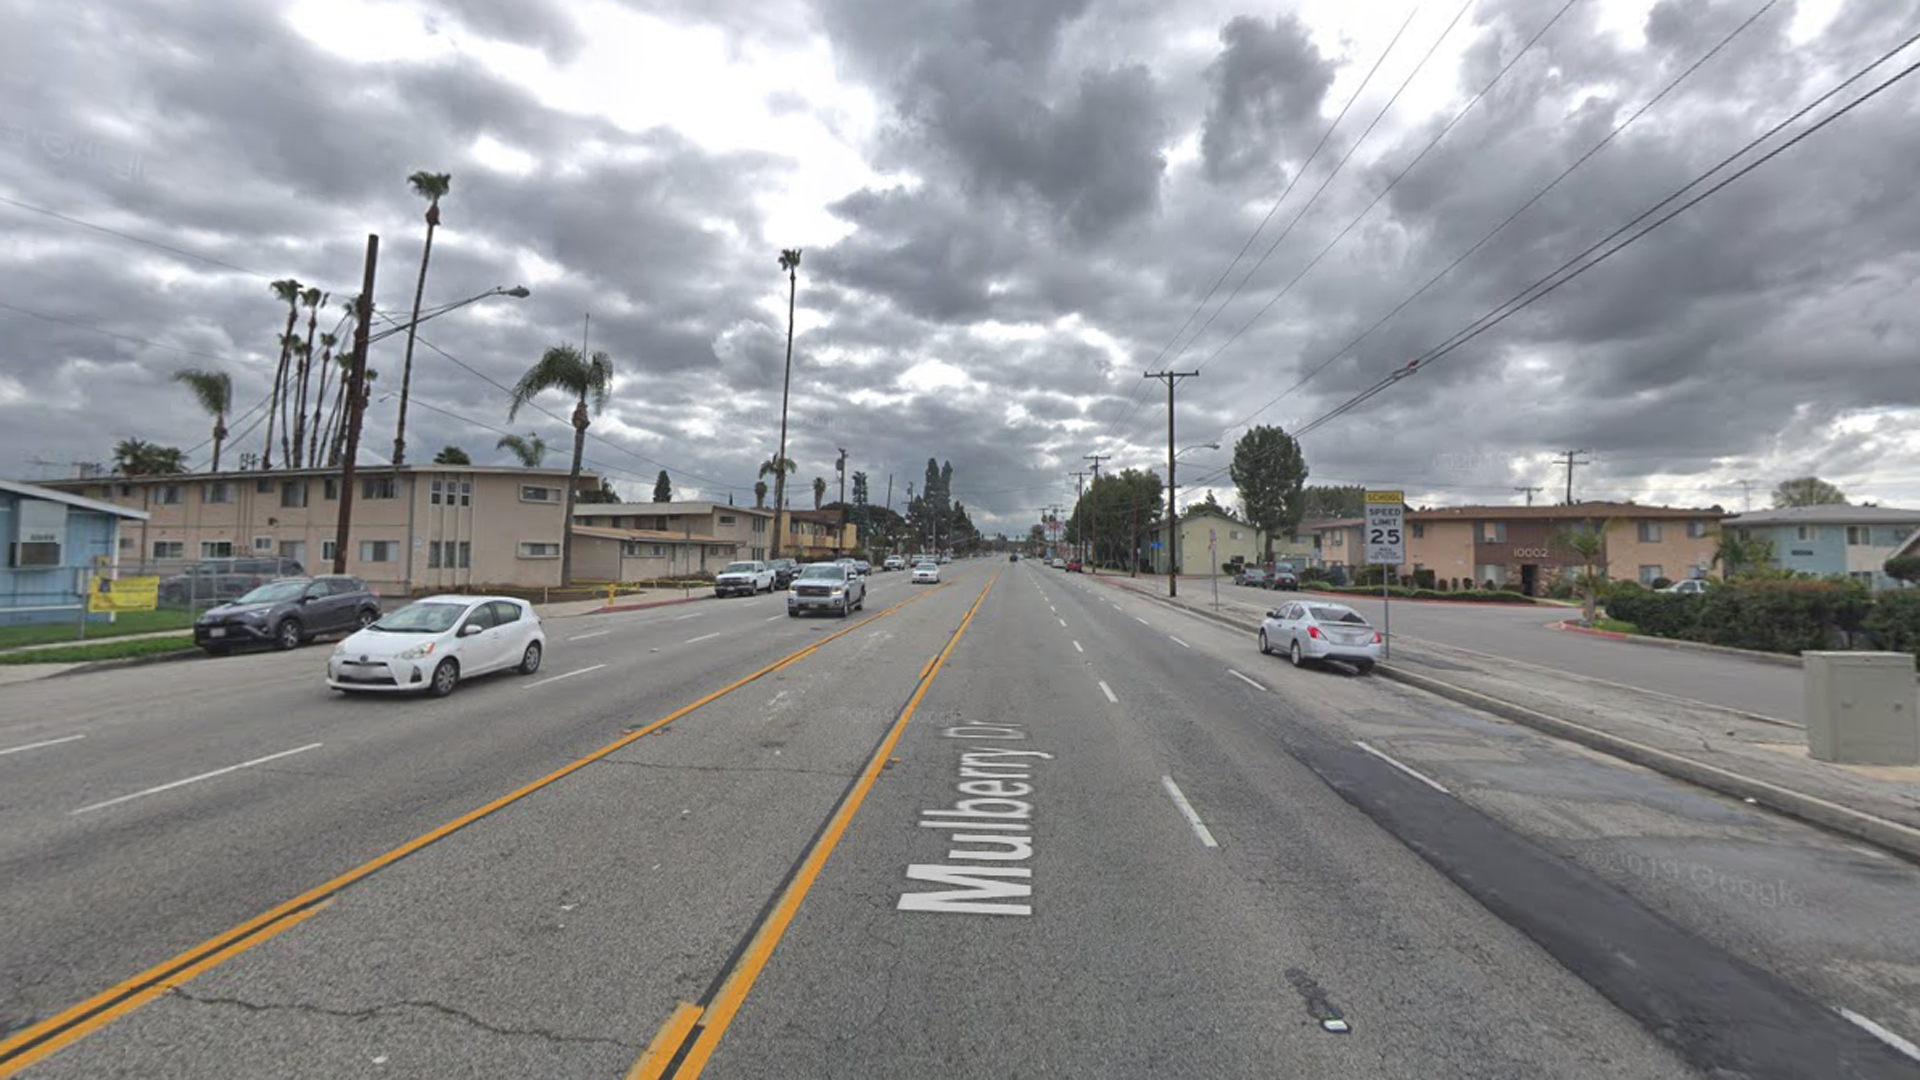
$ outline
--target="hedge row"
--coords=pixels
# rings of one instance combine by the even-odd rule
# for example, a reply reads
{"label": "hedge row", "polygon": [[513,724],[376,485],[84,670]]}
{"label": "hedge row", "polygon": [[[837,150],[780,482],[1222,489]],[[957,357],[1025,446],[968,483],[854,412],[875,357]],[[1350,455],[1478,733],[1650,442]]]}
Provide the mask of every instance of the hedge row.
{"label": "hedge row", "polygon": [[1849,582],[1794,580],[1756,580],[1715,585],[1703,595],[1681,595],[1634,589],[1614,589],[1604,600],[1608,617],[1629,623],[1647,635],[1753,650],[1796,655],[1802,651],[1859,648],[1884,648],[1905,652],[1920,651],[1920,595],[1903,592],[1888,593],[1875,600],[1863,586]]}
{"label": "hedge row", "polygon": [[[1392,586],[1384,590],[1385,596],[1408,599],[1525,604],[1535,604],[1534,599],[1521,593],[1496,590],[1441,590]],[[1314,584],[1313,588],[1319,591],[1346,595],[1380,597],[1384,591],[1380,586],[1337,586]]]}

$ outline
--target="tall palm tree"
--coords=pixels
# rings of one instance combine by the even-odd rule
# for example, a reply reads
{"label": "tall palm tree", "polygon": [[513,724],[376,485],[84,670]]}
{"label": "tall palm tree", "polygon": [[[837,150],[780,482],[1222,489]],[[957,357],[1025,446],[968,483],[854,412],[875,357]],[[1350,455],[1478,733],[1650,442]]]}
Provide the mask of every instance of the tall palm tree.
{"label": "tall palm tree", "polygon": [[319,364],[319,381],[313,397],[314,407],[309,430],[306,460],[311,467],[321,463],[320,448],[323,414],[328,393],[330,377],[335,370],[334,351],[338,343],[336,335],[330,332],[323,332],[319,337],[322,352]]}
{"label": "tall palm tree", "polygon": [[814,499],[814,509],[820,511],[828,485],[826,480],[821,477],[816,477],[812,484]]}
{"label": "tall palm tree", "polygon": [[281,410],[287,378],[302,287],[301,283],[294,279],[281,279],[271,283],[271,288],[276,298],[288,305],[287,323],[280,337],[281,352],[272,386],[265,436],[265,450],[261,466],[263,470],[272,470],[276,418]]}
{"label": "tall palm tree", "polygon": [[219,472],[223,445],[228,433],[226,422],[232,403],[232,387],[229,375],[225,372],[190,369],[175,371],[174,381],[187,384],[202,407],[213,417],[211,471]]}
{"label": "tall palm tree", "polygon": [[563,527],[561,576],[563,587],[572,583],[572,523],[583,457],[585,437],[591,422],[590,401],[594,412],[604,412],[611,392],[613,373],[610,357],[604,352],[595,352],[589,358],[569,344],[550,347],[538,362],[525,372],[514,388],[508,418],[511,423],[522,406],[544,391],[559,390],[575,396],[576,402],[571,422],[575,430],[570,476],[565,495]]}
{"label": "tall palm tree", "polygon": [[328,298],[327,294],[317,288],[308,288],[301,291],[300,301],[308,310],[308,325],[303,347],[297,354],[299,362],[294,380],[297,390],[288,395],[294,399],[294,418],[292,426],[291,453],[287,461],[295,468],[305,463],[306,405],[308,401],[313,352],[317,331],[317,314]]}
{"label": "tall palm tree", "polygon": [[754,485],[753,489],[756,501],[756,508],[764,508],[768,491],[768,486],[764,480],[758,480]]}
{"label": "tall palm tree", "polygon": [[496,449],[504,448],[510,451],[524,467],[531,469],[540,467],[547,449],[544,439],[536,433],[531,433],[525,437],[514,434],[502,435],[496,444]]}
{"label": "tall palm tree", "polygon": [[[774,460],[793,464],[786,461],[788,412],[790,396],[792,349],[794,326],[795,299],[797,294],[797,269],[801,262],[801,249],[782,249],[777,263],[788,274],[790,287],[789,311],[779,450]],[[775,510],[777,527],[779,513],[784,507],[784,493],[785,475],[788,470],[775,469]],[[781,531],[776,527],[772,543],[771,557],[777,559],[781,554]]]}
{"label": "tall palm tree", "polygon": [[410,393],[411,366],[419,318],[435,232],[440,222],[440,201],[450,190],[451,174],[417,171],[408,177],[408,182],[414,193],[430,202],[425,214],[427,229],[416,287],[416,294],[408,327],[392,462],[397,467],[403,464],[405,445],[405,426]]}

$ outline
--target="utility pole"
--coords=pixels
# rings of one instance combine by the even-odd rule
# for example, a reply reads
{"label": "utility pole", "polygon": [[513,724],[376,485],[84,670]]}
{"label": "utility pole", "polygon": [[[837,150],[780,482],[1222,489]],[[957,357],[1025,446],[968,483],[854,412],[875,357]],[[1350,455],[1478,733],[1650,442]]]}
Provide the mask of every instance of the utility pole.
{"label": "utility pole", "polygon": [[893,487],[893,474],[888,474],[887,497],[886,502],[887,514],[885,520],[887,524],[888,540],[888,555],[895,554],[896,539],[893,534],[891,502]]}
{"label": "utility pole", "polygon": [[1526,506],[1533,506],[1533,495],[1538,492],[1542,492],[1543,488],[1538,486],[1521,486],[1513,488],[1514,491],[1525,493],[1526,497]]}
{"label": "utility pole", "polygon": [[[368,341],[373,304],[379,242],[378,234],[368,234],[362,289],[357,306],[355,343],[347,391],[348,424],[342,462],[333,569],[335,575],[346,575],[351,526],[357,453],[364,414]],[[412,559],[410,542],[402,555]]]}
{"label": "utility pole", "polygon": [[1076,479],[1077,493],[1073,516],[1076,524],[1076,537],[1075,548],[1084,570],[1087,532],[1084,504],[1085,492],[1085,477],[1089,474],[1084,471],[1067,473]]}
{"label": "utility pole", "polygon": [[[1100,461],[1112,458],[1112,455],[1104,455],[1091,454],[1083,456],[1091,462],[1092,477],[1096,485],[1100,475],[1099,471]],[[1083,560],[1083,568],[1090,572],[1098,572],[1091,567],[1087,566],[1088,561],[1097,564],[1098,552],[1096,544],[1092,546],[1092,560]]]}
{"label": "utility pole", "polygon": [[1158,373],[1146,372],[1142,377],[1162,380],[1166,383],[1168,396],[1168,507],[1169,597],[1177,597],[1178,559],[1178,520],[1176,499],[1175,388],[1179,379],[1198,376],[1198,371],[1180,372],[1169,370]]}
{"label": "utility pole", "polygon": [[1578,455],[1590,453],[1587,449],[1563,451],[1558,462],[1567,468],[1566,495],[1566,505],[1570,506],[1574,505],[1573,492],[1573,471],[1575,466],[1592,464],[1587,460],[1577,460]]}
{"label": "utility pole", "polygon": [[839,473],[840,513],[839,531],[836,538],[836,556],[843,554],[843,544],[848,512],[846,500],[846,466],[848,451],[844,448],[839,448],[837,467]]}
{"label": "utility pole", "polygon": [[1735,482],[1743,489],[1744,512],[1751,512],[1752,507],[1751,492],[1756,482],[1750,479],[1743,479]]}

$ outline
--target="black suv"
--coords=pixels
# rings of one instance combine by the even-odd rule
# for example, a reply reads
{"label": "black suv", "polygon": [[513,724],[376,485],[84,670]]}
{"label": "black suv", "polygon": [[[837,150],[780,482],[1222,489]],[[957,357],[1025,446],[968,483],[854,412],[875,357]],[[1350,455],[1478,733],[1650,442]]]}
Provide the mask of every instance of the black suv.
{"label": "black suv", "polygon": [[320,635],[357,631],[378,619],[382,613],[379,600],[362,580],[341,574],[281,579],[257,587],[229,603],[208,610],[196,620],[193,631],[195,644],[212,655],[223,655],[236,645],[270,643],[280,650],[289,650]]}
{"label": "black suv", "polygon": [[774,590],[783,590],[788,588],[800,571],[800,566],[795,559],[784,558],[772,560],[769,564],[775,575]]}

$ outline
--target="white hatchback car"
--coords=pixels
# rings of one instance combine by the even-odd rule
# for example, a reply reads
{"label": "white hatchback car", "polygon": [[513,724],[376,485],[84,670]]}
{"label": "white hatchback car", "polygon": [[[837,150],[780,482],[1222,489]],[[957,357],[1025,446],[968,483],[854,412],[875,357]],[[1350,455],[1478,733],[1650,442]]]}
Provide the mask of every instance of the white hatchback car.
{"label": "white hatchback car", "polygon": [[922,562],[915,565],[912,572],[911,583],[915,584],[926,583],[938,583],[940,579],[940,573],[938,565],[932,562]]}
{"label": "white hatchback car", "polygon": [[441,595],[417,600],[383,617],[341,641],[328,661],[327,686],[340,692],[419,692],[432,696],[446,696],[464,678],[510,668],[529,675],[540,669],[546,641],[541,621],[530,603],[516,598],[493,596]]}
{"label": "white hatchback car", "polygon": [[1351,664],[1365,675],[1380,659],[1383,637],[1360,613],[1345,605],[1314,600],[1301,600],[1284,604],[1268,613],[1262,623],[1258,639],[1261,653],[1284,652],[1295,666],[1302,666],[1309,661],[1335,660]]}

